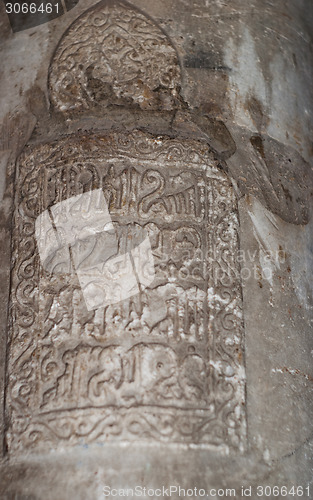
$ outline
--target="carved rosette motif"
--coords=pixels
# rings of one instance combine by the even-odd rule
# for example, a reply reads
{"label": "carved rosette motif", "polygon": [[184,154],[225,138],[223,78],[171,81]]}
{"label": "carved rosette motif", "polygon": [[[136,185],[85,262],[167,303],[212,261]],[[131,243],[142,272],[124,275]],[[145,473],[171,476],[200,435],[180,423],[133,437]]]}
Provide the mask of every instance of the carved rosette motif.
{"label": "carved rosette motif", "polygon": [[[155,137],[139,131],[129,134],[94,135],[90,134],[70,136],[55,143],[26,149],[19,161],[14,232],[14,265],[12,273],[12,322],[8,371],[7,411],[11,425],[7,433],[9,451],[97,442],[145,440],[240,449],[244,438],[244,381],[240,275],[236,259],[238,248],[238,217],[236,201],[230,181],[218,167],[207,145],[194,141]],[[143,227],[149,236],[155,265],[155,279],[150,286],[124,301],[91,311],[87,310],[75,271],[59,260],[46,271],[40,263],[35,238],[35,220],[43,211],[71,197],[96,189],[102,189],[119,241],[124,241],[131,228]]]}
{"label": "carved rosette motif", "polygon": [[177,98],[181,79],[180,68],[176,52],[167,37],[154,22],[138,11],[123,3],[101,2],[75,21],[59,44],[50,67],[49,86],[51,102],[56,109],[63,112],[93,108],[95,105],[124,104],[134,103],[143,109],[153,109],[157,108],[172,109]]}

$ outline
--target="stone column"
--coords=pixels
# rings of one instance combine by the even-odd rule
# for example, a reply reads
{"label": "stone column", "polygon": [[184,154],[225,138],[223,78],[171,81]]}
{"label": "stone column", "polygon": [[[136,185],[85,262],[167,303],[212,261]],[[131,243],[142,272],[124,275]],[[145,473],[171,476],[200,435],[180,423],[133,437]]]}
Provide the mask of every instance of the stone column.
{"label": "stone column", "polygon": [[308,2],[218,1],[133,2],[88,0],[48,23],[13,33],[4,12],[2,50],[6,70],[2,77],[1,137],[2,199],[1,342],[3,415],[2,420],[3,451],[0,492],[3,498],[91,499],[114,498],[116,489],[131,489],[145,498],[170,497],[193,496],[228,496],[243,499],[243,488],[253,499],[264,489],[280,499],[295,492],[309,499],[312,393],[312,238],[311,234],[312,156],[312,8]]}

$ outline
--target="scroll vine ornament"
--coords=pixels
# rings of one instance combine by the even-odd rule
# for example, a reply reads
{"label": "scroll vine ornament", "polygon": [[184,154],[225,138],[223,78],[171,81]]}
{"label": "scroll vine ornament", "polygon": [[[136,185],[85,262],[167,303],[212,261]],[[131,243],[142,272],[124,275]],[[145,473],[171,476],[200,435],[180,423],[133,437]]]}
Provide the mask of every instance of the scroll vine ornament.
{"label": "scroll vine ornament", "polygon": [[61,40],[56,50],[50,69],[49,79],[50,99],[55,109],[62,112],[86,109],[109,104],[135,104],[144,109],[153,109],[157,108],[172,109],[175,105],[180,87],[181,73],[176,51],[166,36],[156,24],[140,12],[120,3],[110,3],[106,1],[89,10],[74,22]]}
{"label": "scroll vine ornament", "polygon": [[[212,154],[206,145],[190,140],[181,141],[160,136],[152,136],[138,131],[130,134],[81,134],[69,136],[54,143],[26,149],[19,161],[14,237],[14,267],[12,275],[12,310],[13,318],[8,373],[10,380],[7,403],[11,423],[7,435],[9,451],[77,443],[82,437],[85,442],[142,439],[189,443],[239,449],[244,436],[244,373],[242,358],[241,284],[235,255],[238,248],[238,215],[235,197],[229,180],[218,168]],[[150,235],[156,275],[154,282],[138,296],[98,310],[87,311],[79,284],[70,268],[56,274],[41,267],[35,241],[35,221],[47,209],[89,189],[89,184],[104,193],[120,242],[131,225],[143,226]],[[60,256],[56,253],[55,265],[60,269]],[[90,177],[86,176],[86,164]]]}

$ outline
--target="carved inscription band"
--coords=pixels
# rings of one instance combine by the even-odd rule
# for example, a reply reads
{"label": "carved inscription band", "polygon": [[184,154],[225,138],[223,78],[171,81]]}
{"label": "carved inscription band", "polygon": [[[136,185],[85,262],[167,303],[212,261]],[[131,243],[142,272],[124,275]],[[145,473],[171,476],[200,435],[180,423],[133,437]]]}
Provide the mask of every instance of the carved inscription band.
{"label": "carved inscription band", "polygon": [[[228,449],[241,449],[244,436],[244,381],[240,275],[236,261],[238,246],[238,217],[236,201],[230,181],[218,166],[207,146],[199,142],[151,136],[138,131],[131,134],[92,135],[88,134],[68,137],[56,143],[26,149],[19,161],[13,245],[14,265],[12,273],[12,326],[10,336],[8,409],[11,425],[6,435],[10,451],[109,441],[155,440],[168,443],[176,442]],[[49,266],[42,265],[36,234],[36,221],[45,211],[56,214],[56,205],[93,190],[102,193],[112,222],[115,238],[111,253],[107,238],[104,243],[84,238],[77,243],[84,262],[98,263],[106,250],[109,257],[128,253],[136,246],[138,234],[147,234],[153,257],[154,275],[151,283],[123,300],[96,307],[87,308],[77,270],[68,257],[68,246],[59,247],[49,258]]]}

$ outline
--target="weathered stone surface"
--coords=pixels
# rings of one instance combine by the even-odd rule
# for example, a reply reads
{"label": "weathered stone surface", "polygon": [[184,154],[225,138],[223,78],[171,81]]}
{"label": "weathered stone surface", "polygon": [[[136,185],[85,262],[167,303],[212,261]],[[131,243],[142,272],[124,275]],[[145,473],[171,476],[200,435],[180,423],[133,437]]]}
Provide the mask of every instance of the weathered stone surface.
{"label": "weathered stone surface", "polygon": [[[7,420],[0,419],[4,448],[0,487],[0,499],[24,498],[54,500],[103,498],[103,485],[119,488],[160,487],[236,488],[235,498],[241,499],[241,487],[251,485],[254,498],[257,486],[308,485],[312,479],[312,304],[312,29],[313,9],[310,0],[257,0],[193,1],[133,0],[131,4],[82,0],[71,11],[48,24],[12,35],[1,3],[1,54],[5,69],[0,76],[2,99],[1,108],[0,167],[3,174],[1,288],[1,372],[0,387]],[[147,152],[120,152],[108,161],[113,168],[107,178],[115,214],[106,254],[99,251],[99,244],[108,238],[89,237],[61,247],[42,264],[33,238],[37,215],[76,196],[96,189],[107,170],[108,152],[117,137],[130,137],[129,133],[146,143],[174,144],[183,151],[190,146],[205,156],[197,162],[144,157]],[[151,232],[157,281],[125,301],[126,308],[113,319],[122,318],[119,328],[87,304],[73,265],[89,266],[114,254],[116,242],[126,243],[126,227],[137,245],[149,224],[144,211],[153,219]],[[183,187],[199,187],[213,194],[213,171],[226,186],[224,195],[233,207],[225,210],[232,232],[216,233],[209,221],[213,212],[222,213],[226,207],[212,204],[202,220],[183,219],[178,207],[193,196],[173,197]],[[203,247],[204,235],[213,235],[210,249],[219,244],[216,258],[190,258],[185,269],[177,264],[182,249]],[[125,77],[106,35],[109,31],[127,59],[134,75],[142,71],[146,79]],[[147,202],[136,216],[135,207],[162,176],[167,190],[151,205]],[[128,204],[117,210],[120,188],[131,179],[143,181]],[[100,30],[84,21],[92,16],[91,6],[95,12],[110,12],[113,29]],[[12,204],[15,208],[14,255],[11,283],[13,309],[8,308]],[[238,302],[229,305],[218,280],[220,269],[234,281],[232,292]],[[245,403],[241,411],[227,419],[221,406],[224,396],[229,404],[236,400]],[[200,430],[195,424],[193,436],[190,427],[219,407],[221,411]],[[168,312],[168,321],[160,322],[158,340],[151,324],[162,311]],[[157,43],[152,56],[146,30],[140,31],[140,25],[148,27]],[[244,396],[241,361],[236,357],[245,352],[246,391]],[[226,308],[239,314],[230,332]],[[60,227],[53,223],[52,208],[46,221],[57,235]],[[168,85],[160,82],[169,66],[173,69]],[[171,251],[171,257],[164,269],[159,258]],[[241,286],[245,326],[244,340],[241,316]],[[209,272],[205,283],[198,278],[206,266]],[[15,161],[27,143],[15,176]],[[51,173],[49,197],[44,178]],[[239,352],[232,340],[240,332]],[[239,199],[239,222],[233,189]],[[88,159],[87,168],[74,153]],[[80,63],[74,44],[84,54]],[[153,421],[149,404],[157,408]],[[5,353],[9,334],[12,349]],[[123,170],[136,173],[135,177],[123,175]],[[123,245],[128,256],[133,246]],[[82,48],[82,31],[88,38]],[[1,387],[7,384],[6,401]],[[194,280],[185,281],[191,270]],[[110,303],[107,312],[119,307]],[[212,314],[205,316],[204,303]],[[179,331],[175,339],[166,334]],[[191,417],[181,425],[185,413]],[[147,434],[134,437],[148,427]],[[204,184],[198,183],[200,169]],[[75,163],[74,174],[66,177]],[[8,334],[7,317],[12,319]]]}
{"label": "weathered stone surface", "polygon": [[[241,289],[237,257],[238,245],[238,218],[236,202],[232,187],[205,144],[151,136],[139,132],[131,134],[75,136],[25,152],[20,159],[15,218],[13,288],[13,322],[9,368],[10,386],[7,401],[12,413],[8,417],[12,423],[8,435],[9,448],[13,451],[37,445],[46,449],[57,444],[139,439],[212,445],[223,448],[233,447],[242,449],[244,441],[244,384]],[[103,191],[118,238],[118,251],[126,254],[132,248],[131,229],[140,225],[149,234],[155,266],[155,277],[152,284],[127,300],[88,311],[76,276],[62,258],[45,268],[40,265],[35,235],[35,221],[45,210],[91,189]],[[100,259],[99,250],[93,246],[84,253],[96,262]]]}
{"label": "weathered stone surface", "polygon": [[51,65],[49,81],[51,101],[55,108],[62,111],[80,110],[100,105],[136,103],[142,109],[158,109],[160,106],[165,109],[172,109],[177,101],[180,84],[180,68],[176,52],[166,35],[149,18],[124,3],[104,1],[73,23],[58,47]]}

